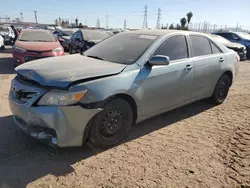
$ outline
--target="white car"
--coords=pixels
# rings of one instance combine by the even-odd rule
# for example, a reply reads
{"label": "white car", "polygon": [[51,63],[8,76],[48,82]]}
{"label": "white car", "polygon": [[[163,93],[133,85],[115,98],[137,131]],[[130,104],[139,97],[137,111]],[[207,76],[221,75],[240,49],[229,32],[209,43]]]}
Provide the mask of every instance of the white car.
{"label": "white car", "polygon": [[2,36],[0,34],[0,49],[4,49],[4,40]]}

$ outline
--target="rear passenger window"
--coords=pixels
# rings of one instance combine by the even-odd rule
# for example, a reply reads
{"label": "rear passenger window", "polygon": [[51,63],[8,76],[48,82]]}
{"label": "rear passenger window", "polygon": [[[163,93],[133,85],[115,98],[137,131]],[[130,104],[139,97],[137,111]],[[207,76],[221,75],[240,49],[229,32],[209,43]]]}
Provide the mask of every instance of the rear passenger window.
{"label": "rear passenger window", "polygon": [[194,57],[206,55],[212,54],[212,51],[209,40],[206,38],[202,36],[190,36],[191,42],[192,42],[193,52]]}
{"label": "rear passenger window", "polygon": [[216,46],[215,45],[212,41],[211,43],[211,47],[212,47],[213,54],[220,53],[221,53],[221,50]]}
{"label": "rear passenger window", "polygon": [[169,57],[170,59],[170,61],[181,59],[188,58],[188,50],[186,41],[185,36],[181,35],[177,35],[179,36],[173,36],[165,40],[158,48],[155,52],[154,55],[164,55]]}

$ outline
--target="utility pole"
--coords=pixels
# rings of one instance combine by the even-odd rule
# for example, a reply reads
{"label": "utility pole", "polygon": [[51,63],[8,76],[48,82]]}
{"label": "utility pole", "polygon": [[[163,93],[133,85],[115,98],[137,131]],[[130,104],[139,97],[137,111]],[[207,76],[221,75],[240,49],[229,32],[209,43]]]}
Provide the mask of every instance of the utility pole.
{"label": "utility pole", "polygon": [[237,21],[236,32],[238,31],[238,23]]}
{"label": "utility pole", "polygon": [[21,21],[23,21],[23,13],[22,12],[20,13],[21,17]]}
{"label": "utility pole", "polygon": [[109,29],[108,16],[107,14],[106,17],[106,29]]}
{"label": "utility pole", "polygon": [[148,5],[145,5],[144,10],[144,18],[143,22],[142,29],[144,28],[148,28],[147,14],[148,13],[147,6]]}
{"label": "utility pole", "polygon": [[124,23],[124,29],[127,29],[127,20],[125,18]]}
{"label": "utility pole", "polygon": [[100,28],[100,22],[99,17],[96,22],[96,27],[99,28]]}
{"label": "utility pole", "polygon": [[36,25],[37,23],[37,11],[36,10],[34,11],[35,15]]}
{"label": "utility pole", "polygon": [[160,24],[161,14],[161,10],[162,9],[158,8],[158,12],[157,21],[156,28],[159,29],[160,29]]}

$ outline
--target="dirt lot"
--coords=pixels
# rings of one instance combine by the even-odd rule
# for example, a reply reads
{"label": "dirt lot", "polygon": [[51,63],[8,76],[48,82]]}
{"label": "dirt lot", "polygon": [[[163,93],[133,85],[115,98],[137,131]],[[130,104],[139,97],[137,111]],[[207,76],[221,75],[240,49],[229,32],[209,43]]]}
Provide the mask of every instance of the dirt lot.
{"label": "dirt lot", "polygon": [[0,52],[0,170],[0,187],[56,187],[60,188],[67,187],[190,187],[245,187],[250,186],[250,61],[241,62],[241,70],[236,81],[230,91],[228,99],[221,106],[214,106],[205,101],[200,101],[179,109],[159,116],[134,126],[130,134],[123,143],[116,147],[103,152],[94,150],[89,147],[59,150],[55,150],[40,143],[21,132],[13,123],[8,104],[8,91],[10,87],[10,81],[14,76],[11,54],[11,49]]}

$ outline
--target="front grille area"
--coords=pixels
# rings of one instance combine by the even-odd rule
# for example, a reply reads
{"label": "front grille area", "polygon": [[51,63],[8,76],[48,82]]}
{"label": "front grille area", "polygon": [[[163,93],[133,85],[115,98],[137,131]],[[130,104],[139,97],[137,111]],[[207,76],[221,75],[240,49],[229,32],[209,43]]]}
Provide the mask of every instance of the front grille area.
{"label": "front grille area", "polygon": [[24,58],[25,62],[26,62],[39,59],[46,58],[49,56],[41,56],[43,57],[35,56],[25,56]]}

